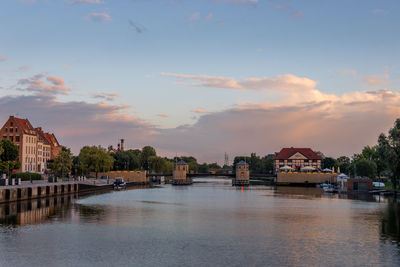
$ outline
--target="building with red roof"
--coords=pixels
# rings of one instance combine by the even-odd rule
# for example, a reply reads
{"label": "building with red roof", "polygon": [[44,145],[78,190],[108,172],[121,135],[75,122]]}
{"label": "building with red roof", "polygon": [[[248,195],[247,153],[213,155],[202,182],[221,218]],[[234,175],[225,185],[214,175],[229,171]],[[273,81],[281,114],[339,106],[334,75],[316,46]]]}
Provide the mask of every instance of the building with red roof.
{"label": "building with red roof", "polygon": [[286,166],[292,167],[294,171],[295,170],[299,170],[303,167],[308,166],[314,167],[316,169],[321,169],[321,164],[322,158],[310,148],[296,148],[290,147],[292,148],[283,148],[278,154],[275,158],[275,172],[278,173],[281,167]]}
{"label": "building with red roof", "polygon": [[26,172],[43,172],[46,170],[48,161],[55,158],[61,150],[61,147],[54,134],[47,133],[42,130],[41,127],[34,128],[28,119],[23,119],[10,116],[7,121],[0,130],[0,138],[9,140],[19,147],[19,157],[18,159],[21,163],[21,168],[17,171]]}

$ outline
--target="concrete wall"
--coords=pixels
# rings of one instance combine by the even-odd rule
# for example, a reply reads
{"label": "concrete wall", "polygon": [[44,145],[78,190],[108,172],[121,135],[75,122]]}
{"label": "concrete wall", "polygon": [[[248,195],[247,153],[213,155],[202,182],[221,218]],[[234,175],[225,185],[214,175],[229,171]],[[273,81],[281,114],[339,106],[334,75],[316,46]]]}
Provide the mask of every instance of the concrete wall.
{"label": "concrete wall", "polygon": [[[101,178],[101,176],[107,176],[111,178],[111,179],[118,178],[122,178],[127,182],[134,182],[143,183],[148,182],[147,175],[147,171],[110,171],[112,172],[108,172],[98,173],[98,178]],[[95,173],[91,173],[91,176],[96,177]]]}
{"label": "concrete wall", "polygon": [[330,174],[322,173],[287,173],[281,172],[277,174],[277,183],[296,183],[300,184],[305,183],[327,183],[325,182],[336,183],[337,181],[337,174],[333,174],[329,173]]}
{"label": "concrete wall", "polygon": [[0,190],[0,203],[32,199],[46,197],[50,197],[58,195],[62,195],[66,194],[75,193],[79,191],[77,184],[73,184],[54,184],[43,186],[33,185],[29,187],[5,187]]}

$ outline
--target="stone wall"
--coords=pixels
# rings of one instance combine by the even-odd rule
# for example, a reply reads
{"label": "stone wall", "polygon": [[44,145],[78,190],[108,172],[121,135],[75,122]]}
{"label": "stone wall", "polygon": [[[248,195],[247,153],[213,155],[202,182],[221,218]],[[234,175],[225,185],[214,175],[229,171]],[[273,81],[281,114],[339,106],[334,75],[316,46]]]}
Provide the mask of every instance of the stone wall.
{"label": "stone wall", "polygon": [[287,173],[281,172],[277,174],[277,183],[294,183],[298,184],[311,183],[336,183],[337,181],[337,174],[325,173]]}
{"label": "stone wall", "polygon": [[[98,173],[98,178],[101,178],[101,176],[107,176],[112,179],[117,178],[122,178],[127,182],[136,182],[141,183],[148,182],[147,175],[147,171],[110,171],[112,172],[108,172]],[[96,176],[95,173],[91,173],[91,176],[94,177]]]}

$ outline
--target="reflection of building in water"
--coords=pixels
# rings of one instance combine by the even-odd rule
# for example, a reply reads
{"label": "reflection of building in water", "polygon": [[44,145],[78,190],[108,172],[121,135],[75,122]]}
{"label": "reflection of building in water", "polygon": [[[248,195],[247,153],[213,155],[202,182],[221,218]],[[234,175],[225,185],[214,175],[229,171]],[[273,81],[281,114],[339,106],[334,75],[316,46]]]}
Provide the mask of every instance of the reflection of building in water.
{"label": "reflection of building in water", "polygon": [[46,198],[38,199],[30,201],[14,202],[13,203],[0,205],[0,224],[24,225],[29,224],[35,224],[40,223],[48,219],[48,217],[58,213],[64,209],[68,207],[71,201],[71,197],[75,197],[72,195],[67,196],[62,196],[51,198]]}

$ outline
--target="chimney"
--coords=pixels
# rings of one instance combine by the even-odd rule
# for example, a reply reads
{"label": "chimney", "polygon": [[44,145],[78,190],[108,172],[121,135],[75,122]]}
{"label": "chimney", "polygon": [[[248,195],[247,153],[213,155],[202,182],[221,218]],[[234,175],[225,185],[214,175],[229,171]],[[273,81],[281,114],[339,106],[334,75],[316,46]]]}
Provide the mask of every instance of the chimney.
{"label": "chimney", "polygon": [[124,151],[124,139],[121,139],[121,151]]}

